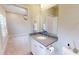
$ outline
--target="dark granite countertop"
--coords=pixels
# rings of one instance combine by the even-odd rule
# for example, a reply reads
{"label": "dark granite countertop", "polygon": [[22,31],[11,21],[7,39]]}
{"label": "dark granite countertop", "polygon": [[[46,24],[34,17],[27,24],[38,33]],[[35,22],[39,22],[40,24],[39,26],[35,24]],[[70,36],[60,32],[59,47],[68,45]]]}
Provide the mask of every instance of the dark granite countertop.
{"label": "dark granite countertop", "polygon": [[[43,45],[47,47],[48,46],[52,44],[58,40],[59,39],[55,36],[49,35],[50,34],[46,35],[45,35],[40,32],[36,33],[32,33],[29,35],[33,38],[35,38],[33,39],[39,42]],[[41,39],[36,38],[38,37],[41,36],[42,36],[47,38],[43,40]]]}

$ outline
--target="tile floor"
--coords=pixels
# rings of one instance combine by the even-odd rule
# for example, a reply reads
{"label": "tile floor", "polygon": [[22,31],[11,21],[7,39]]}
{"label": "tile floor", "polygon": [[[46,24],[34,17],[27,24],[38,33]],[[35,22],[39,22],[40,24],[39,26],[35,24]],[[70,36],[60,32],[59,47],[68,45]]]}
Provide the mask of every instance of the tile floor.
{"label": "tile floor", "polygon": [[6,49],[4,55],[33,55],[31,53],[27,53],[27,49],[20,49],[16,46],[15,45],[14,41],[12,40],[15,40],[10,38],[8,41]]}

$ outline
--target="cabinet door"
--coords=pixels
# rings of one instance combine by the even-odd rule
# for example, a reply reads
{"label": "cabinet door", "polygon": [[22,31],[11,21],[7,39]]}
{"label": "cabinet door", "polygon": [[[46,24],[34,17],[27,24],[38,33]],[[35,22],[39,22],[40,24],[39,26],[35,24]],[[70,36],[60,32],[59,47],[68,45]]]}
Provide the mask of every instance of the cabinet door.
{"label": "cabinet door", "polygon": [[42,44],[38,42],[38,44],[37,49],[38,47],[37,51],[38,55],[45,55],[46,53],[46,47],[42,45]]}
{"label": "cabinet door", "polygon": [[31,42],[31,51],[34,55],[38,54],[36,53],[37,49],[37,45],[36,41],[32,39]]}
{"label": "cabinet door", "polygon": [[45,47],[40,43],[32,39],[31,42],[31,50],[33,54],[38,55],[45,55],[46,53],[46,47]]}

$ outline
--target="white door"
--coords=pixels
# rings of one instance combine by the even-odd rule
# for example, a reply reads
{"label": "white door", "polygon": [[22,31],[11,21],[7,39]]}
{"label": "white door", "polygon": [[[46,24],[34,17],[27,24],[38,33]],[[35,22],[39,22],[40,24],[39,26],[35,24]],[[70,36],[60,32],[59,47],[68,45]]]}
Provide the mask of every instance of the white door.
{"label": "white door", "polygon": [[[10,49],[12,47],[13,48],[15,53],[18,54],[20,54],[20,52],[24,54],[27,53],[31,52],[30,51],[30,40],[29,35],[31,32],[31,26],[30,22],[32,22],[28,19],[25,21],[23,17],[23,15],[12,13],[7,13],[7,22],[8,26],[9,36],[12,38],[10,39],[9,40],[10,44],[9,42],[8,46],[11,45],[15,45],[13,46],[15,47],[10,46]],[[17,52],[18,53],[16,53],[16,52]]]}

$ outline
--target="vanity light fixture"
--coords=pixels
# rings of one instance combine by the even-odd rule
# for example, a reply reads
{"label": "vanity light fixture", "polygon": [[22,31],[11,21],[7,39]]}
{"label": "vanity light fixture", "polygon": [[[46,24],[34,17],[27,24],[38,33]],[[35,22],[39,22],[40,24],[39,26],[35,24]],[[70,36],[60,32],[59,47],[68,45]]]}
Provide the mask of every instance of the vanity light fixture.
{"label": "vanity light fixture", "polygon": [[57,4],[41,4],[41,10],[45,10],[52,7],[56,5]]}

